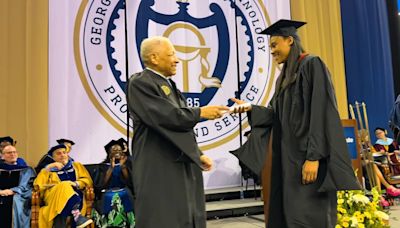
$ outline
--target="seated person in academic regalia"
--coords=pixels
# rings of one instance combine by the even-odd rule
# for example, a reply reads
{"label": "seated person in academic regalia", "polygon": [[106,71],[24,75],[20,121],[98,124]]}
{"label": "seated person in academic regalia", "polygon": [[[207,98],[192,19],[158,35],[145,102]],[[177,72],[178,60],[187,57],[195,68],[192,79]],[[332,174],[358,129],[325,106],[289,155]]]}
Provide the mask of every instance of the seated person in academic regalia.
{"label": "seated person in academic regalia", "polygon": [[[54,161],[51,156],[47,153],[43,155],[35,169],[37,173],[38,173],[49,164],[54,163]],[[71,152],[73,144],[74,146],[75,144],[72,140],[66,139],[61,138],[61,139],[56,140],[58,144],[67,146],[66,147],[66,152],[69,153]],[[71,157],[68,158],[74,161]]]}
{"label": "seated person in academic regalia", "polygon": [[92,179],[84,166],[80,163],[70,160],[65,145],[58,145],[51,148],[48,153],[55,162],[48,165],[40,171],[34,183],[35,188],[38,187],[40,191],[40,196],[45,205],[40,208],[39,215],[39,227],[42,228],[53,227],[53,222],[55,227],[65,227],[66,223],[67,217],[72,216],[72,224],[79,228],[84,227],[92,223],[93,221],[81,215],[86,213],[86,204],[82,190],[86,187],[93,185]]}
{"label": "seated person in academic regalia", "polygon": [[95,221],[97,227],[134,227],[133,199],[132,194],[131,169],[131,162],[126,153],[124,153],[122,148],[124,147],[122,140],[117,140],[119,141],[112,140],[104,147],[108,157],[100,164],[94,175],[94,180],[96,195],[98,199],[95,203],[95,209],[93,214],[93,218]]}
{"label": "seated person in academic regalia", "polygon": [[34,170],[26,164],[22,158],[18,158],[18,153],[15,147],[11,145],[7,145],[2,150],[2,160],[0,160],[0,207],[1,223],[0,227],[8,228],[15,227],[29,227],[30,225],[31,211],[29,203],[31,199],[32,189],[32,182],[35,176]]}
{"label": "seated person in academic regalia", "polygon": [[[399,147],[395,141],[391,138],[387,137],[387,132],[384,128],[378,127],[375,130],[375,134],[377,138],[377,140],[374,145],[374,160],[383,163],[387,163],[387,155],[389,156],[390,160],[394,163],[400,163],[398,156],[400,154]],[[396,175],[400,175],[400,168],[396,166],[397,167],[393,167],[395,176]],[[382,156],[377,156],[380,155]]]}

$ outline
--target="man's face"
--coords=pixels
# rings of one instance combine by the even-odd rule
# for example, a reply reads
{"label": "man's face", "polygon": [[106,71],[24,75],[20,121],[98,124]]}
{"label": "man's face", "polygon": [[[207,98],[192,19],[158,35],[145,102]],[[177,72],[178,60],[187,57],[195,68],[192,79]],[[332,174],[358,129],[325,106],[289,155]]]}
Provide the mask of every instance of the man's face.
{"label": "man's face", "polygon": [[2,151],[6,146],[11,145],[11,143],[7,141],[2,141],[0,144],[0,152],[2,152]]}
{"label": "man's face", "polygon": [[271,56],[272,55],[274,60],[279,64],[286,62],[288,58],[290,52],[291,46],[293,43],[293,39],[292,37],[272,36],[270,39],[270,44],[269,44],[271,52]]}
{"label": "man's face", "polygon": [[179,60],[176,55],[176,52],[171,42],[163,41],[160,44],[160,46],[156,48],[153,59],[153,63],[155,66],[155,70],[159,72],[166,77],[171,76],[176,74],[176,69],[177,65],[179,62]]}
{"label": "man's face", "polygon": [[2,152],[2,159],[8,164],[15,164],[17,161],[18,157],[18,153],[15,147],[10,145],[6,146],[5,146]]}
{"label": "man's face", "polygon": [[61,148],[56,150],[55,150],[52,155],[52,157],[55,162],[59,162],[63,164],[64,165],[68,163],[68,153],[65,148]]}

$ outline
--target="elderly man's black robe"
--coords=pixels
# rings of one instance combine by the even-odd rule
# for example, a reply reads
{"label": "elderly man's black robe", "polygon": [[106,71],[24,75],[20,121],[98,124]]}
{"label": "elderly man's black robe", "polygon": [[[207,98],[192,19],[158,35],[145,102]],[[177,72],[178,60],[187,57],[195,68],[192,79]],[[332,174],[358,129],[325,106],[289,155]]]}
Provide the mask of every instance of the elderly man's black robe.
{"label": "elderly man's black robe", "polygon": [[134,206],[136,222],[136,226],[140,228],[154,228],[167,227],[180,228],[206,228],[204,189],[200,158],[201,152],[197,145],[193,128],[200,120],[200,108],[188,108],[182,94],[177,90],[173,81],[164,78],[147,69],[142,72],[134,75],[130,78],[128,88],[128,106],[134,122],[134,135],[132,146],[133,165],[132,170],[134,189]]}
{"label": "elderly man's black robe", "polygon": [[[271,172],[269,216],[268,223],[268,228],[327,228],[334,227],[336,223],[336,190],[360,189],[352,168],[349,155],[336,105],[335,95],[328,70],[319,57],[308,56],[303,59],[293,82],[275,94],[268,107],[264,107],[253,105],[249,117],[252,133],[245,145],[233,153],[256,173],[261,173],[266,156],[266,151],[268,140],[272,131],[272,163]],[[302,185],[302,166],[306,160],[319,160],[318,176],[315,183]],[[281,86],[282,79],[277,80],[277,88]]]}

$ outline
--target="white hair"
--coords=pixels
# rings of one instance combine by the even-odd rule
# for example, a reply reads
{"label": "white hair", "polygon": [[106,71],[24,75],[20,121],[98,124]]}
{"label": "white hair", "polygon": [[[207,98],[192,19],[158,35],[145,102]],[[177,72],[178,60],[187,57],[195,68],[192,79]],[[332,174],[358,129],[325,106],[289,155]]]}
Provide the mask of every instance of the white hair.
{"label": "white hair", "polygon": [[142,41],[140,49],[140,55],[143,62],[146,67],[150,62],[150,55],[155,53],[159,47],[161,43],[166,42],[170,43],[170,41],[168,38],[161,36],[155,36],[144,39],[143,41]]}

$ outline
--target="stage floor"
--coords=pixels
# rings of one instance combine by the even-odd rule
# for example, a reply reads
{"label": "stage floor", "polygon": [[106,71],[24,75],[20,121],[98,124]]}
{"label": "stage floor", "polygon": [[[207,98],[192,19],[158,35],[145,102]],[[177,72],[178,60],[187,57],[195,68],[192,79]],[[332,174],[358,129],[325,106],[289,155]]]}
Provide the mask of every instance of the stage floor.
{"label": "stage floor", "polygon": [[[211,220],[207,221],[207,228],[257,228],[264,227],[264,221],[263,223],[264,216],[262,215],[253,215],[255,216],[239,217],[235,217],[215,220]],[[390,227],[396,228],[400,227],[400,206],[392,206],[390,209]]]}
{"label": "stage floor", "polygon": [[207,228],[256,228],[265,227],[264,224],[264,215],[253,215],[255,216],[238,217],[224,218],[226,219],[211,220],[207,221]]}

